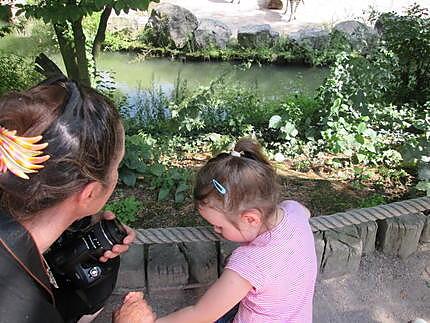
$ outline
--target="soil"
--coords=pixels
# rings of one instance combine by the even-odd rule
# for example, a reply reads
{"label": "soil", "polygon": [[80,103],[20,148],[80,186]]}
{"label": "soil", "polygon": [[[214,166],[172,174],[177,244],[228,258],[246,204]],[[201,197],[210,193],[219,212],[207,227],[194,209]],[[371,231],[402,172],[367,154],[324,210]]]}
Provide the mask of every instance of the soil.
{"label": "soil", "polygon": [[[430,322],[430,247],[425,251],[421,251],[404,260],[394,257],[389,257],[379,253],[363,257],[359,271],[354,274],[338,278],[317,282],[314,300],[314,323],[406,323],[419,317]],[[149,294],[146,297],[156,313],[161,316],[188,305],[193,304],[204,291],[203,289],[193,289],[185,291],[169,291],[169,293]],[[110,322],[112,309],[117,307],[125,293],[117,293],[111,297],[104,311],[94,323]]]}

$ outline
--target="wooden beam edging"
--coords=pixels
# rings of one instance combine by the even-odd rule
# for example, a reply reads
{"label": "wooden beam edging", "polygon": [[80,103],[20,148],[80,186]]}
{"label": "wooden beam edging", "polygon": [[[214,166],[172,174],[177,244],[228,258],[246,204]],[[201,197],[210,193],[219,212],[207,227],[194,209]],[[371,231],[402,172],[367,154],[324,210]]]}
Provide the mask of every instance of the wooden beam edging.
{"label": "wooden beam edging", "polygon": [[[313,232],[324,231],[328,230],[356,224],[413,214],[426,211],[430,211],[430,197],[419,198],[401,201],[369,208],[356,209],[344,212],[310,218],[310,222]],[[173,227],[168,228],[140,229],[136,230],[136,244],[150,244],[173,243],[189,242],[208,241],[217,241],[223,239],[213,231],[211,227]]]}

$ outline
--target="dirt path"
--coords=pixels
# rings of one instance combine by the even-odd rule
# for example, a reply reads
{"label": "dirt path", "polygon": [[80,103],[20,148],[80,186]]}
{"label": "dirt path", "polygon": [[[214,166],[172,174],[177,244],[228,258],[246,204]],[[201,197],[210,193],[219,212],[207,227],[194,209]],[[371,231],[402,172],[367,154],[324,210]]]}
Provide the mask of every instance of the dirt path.
{"label": "dirt path", "polygon": [[[359,272],[350,276],[323,281],[317,283],[314,301],[314,323],[404,323],[419,317],[430,322],[430,250],[418,252],[404,261],[396,257],[388,257],[379,253],[363,258]],[[164,293],[148,296],[149,301],[155,311],[160,316],[187,305],[194,303],[203,290],[189,290]],[[120,301],[122,295],[117,294],[112,296],[105,310],[95,322],[97,323],[110,322],[110,314]]]}

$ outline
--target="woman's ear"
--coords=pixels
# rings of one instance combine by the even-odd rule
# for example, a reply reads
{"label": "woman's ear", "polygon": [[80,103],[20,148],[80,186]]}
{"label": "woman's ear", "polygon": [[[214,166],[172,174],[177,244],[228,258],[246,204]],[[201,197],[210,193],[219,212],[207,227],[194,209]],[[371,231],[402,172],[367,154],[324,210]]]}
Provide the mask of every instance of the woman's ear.
{"label": "woman's ear", "polygon": [[98,212],[103,205],[99,205],[98,200],[99,200],[103,190],[102,184],[96,181],[92,181],[84,186],[84,188],[78,193],[76,197],[78,206],[81,210],[85,210],[86,215],[91,214]]}
{"label": "woman's ear", "polygon": [[242,221],[249,225],[253,226],[257,226],[261,225],[262,221],[262,216],[261,212],[256,209],[250,209],[241,213],[240,217]]}

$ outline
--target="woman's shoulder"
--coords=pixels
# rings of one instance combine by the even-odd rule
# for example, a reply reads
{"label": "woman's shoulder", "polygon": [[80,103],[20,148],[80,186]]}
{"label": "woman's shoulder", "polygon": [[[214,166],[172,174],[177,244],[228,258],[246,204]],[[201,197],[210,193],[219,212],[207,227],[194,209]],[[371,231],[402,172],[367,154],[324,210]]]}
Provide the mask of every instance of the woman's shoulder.
{"label": "woman's shoulder", "polygon": [[283,200],[279,205],[284,211],[287,214],[293,214],[305,216],[305,217],[310,218],[311,216],[309,209],[299,202],[294,200]]}

